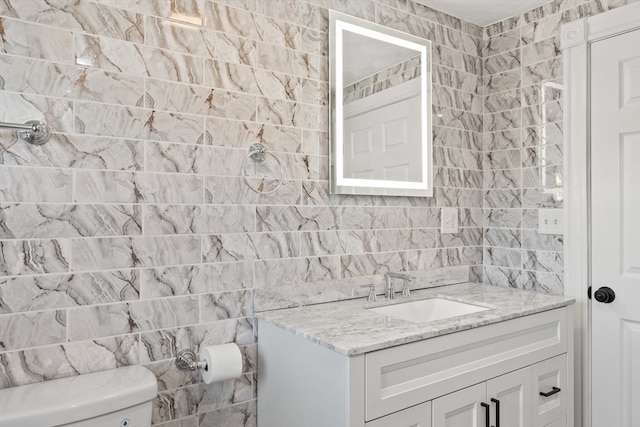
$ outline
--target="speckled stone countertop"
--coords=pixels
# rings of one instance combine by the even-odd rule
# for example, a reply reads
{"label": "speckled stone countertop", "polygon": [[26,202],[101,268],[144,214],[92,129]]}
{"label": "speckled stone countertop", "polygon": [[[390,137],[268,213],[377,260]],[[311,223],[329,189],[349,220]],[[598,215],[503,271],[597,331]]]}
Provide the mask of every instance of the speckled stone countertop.
{"label": "speckled stone countertop", "polygon": [[[370,303],[362,298],[287,309],[260,312],[255,315],[261,322],[267,322],[342,354],[350,356],[490,324],[557,308],[573,304],[573,299],[472,283],[465,283],[413,291],[411,297],[398,296],[393,302],[380,297],[377,303]],[[386,316],[366,309],[380,306],[436,297],[488,307],[490,310],[424,323],[415,323]]]}

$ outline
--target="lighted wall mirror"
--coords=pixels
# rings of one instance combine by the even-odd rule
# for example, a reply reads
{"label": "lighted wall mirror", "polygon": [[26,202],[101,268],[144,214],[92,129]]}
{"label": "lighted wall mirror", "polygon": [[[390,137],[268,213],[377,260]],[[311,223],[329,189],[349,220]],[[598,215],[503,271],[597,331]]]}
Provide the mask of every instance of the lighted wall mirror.
{"label": "lighted wall mirror", "polygon": [[400,196],[433,196],[431,112],[431,41],[331,10],[329,14],[330,22],[330,190],[332,194],[386,195]]}

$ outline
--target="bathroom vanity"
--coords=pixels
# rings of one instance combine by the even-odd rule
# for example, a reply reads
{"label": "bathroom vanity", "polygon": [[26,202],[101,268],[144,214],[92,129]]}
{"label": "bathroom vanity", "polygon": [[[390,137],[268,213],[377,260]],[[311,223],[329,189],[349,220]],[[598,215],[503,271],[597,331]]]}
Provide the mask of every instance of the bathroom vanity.
{"label": "bathroom vanity", "polygon": [[[258,313],[258,427],[325,427],[494,426],[573,427],[573,313],[570,299],[477,284],[457,284],[413,292],[411,296],[373,303],[360,299]],[[404,320],[374,309],[379,306],[437,298],[479,307],[469,314],[446,316],[425,322]]]}

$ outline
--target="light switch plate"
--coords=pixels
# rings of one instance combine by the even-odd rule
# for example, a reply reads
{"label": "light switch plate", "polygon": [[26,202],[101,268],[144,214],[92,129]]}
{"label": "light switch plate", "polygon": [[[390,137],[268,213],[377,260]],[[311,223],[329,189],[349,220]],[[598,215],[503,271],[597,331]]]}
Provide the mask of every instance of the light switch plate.
{"label": "light switch plate", "polygon": [[441,208],[441,233],[445,234],[458,232],[458,208]]}
{"label": "light switch plate", "polygon": [[538,219],[539,225],[538,232],[541,234],[563,234],[564,225],[563,222],[563,209],[538,209]]}

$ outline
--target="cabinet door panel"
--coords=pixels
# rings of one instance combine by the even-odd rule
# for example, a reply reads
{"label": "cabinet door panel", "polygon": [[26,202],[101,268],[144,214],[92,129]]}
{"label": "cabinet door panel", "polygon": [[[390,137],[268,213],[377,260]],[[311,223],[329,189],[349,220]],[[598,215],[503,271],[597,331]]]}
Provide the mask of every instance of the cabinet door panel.
{"label": "cabinet door panel", "polygon": [[[532,416],[534,420],[533,425],[537,427],[545,426],[559,418],[566,416],[567,402],[567,364],[566,353],[559,356],[540,362],[531,366],[533,386],[532,405]],[[554,393],[547,397],[540,395],[540,392],[547,393]],[[554,387],[561,391],[554,392]]]}
{"label": "cabinet door panel", "polygon": [[485,408],[481,406],[481,402],[484,402],[486,397],[486,383],[482,383],[477,385],[458,391],[434,400],[433,403],[433,426],[442,427],[485,427]]}
{"label": "cabinet door panel", "polygon": [[400,411],[372,421],[365,423],[365,427],[431,427],[431,402],[427,402],[422,404]]}
{"label": "cabinet door panel", "polygon": [[[503,427],[531,427],[531,375],[530,368],[525,368],[498,377],[487,382],[487,396],[492,408],[491,417],[491,425]],[[499,406],[499,421],[497,417],[498,411]]]}

